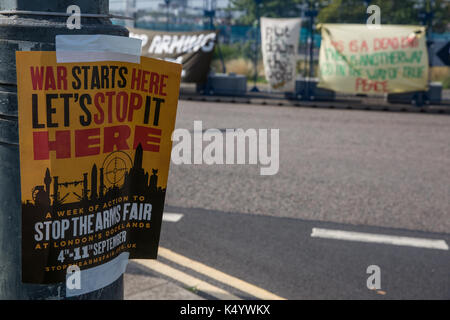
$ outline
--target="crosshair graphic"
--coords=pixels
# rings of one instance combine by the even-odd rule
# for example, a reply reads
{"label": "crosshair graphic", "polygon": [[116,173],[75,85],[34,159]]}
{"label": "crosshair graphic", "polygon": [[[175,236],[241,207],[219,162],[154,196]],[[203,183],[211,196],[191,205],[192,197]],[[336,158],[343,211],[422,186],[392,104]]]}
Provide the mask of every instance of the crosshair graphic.
{"label": "crosshair graphic", "polygon": [[132,161],[128,154],[122,151],[115,151],[106,157],[103,163],[104,172],[105,178],[105,182],[109,183],[109,185],[115,187],[120,183],[124,182],[126,172],[131,168]]}

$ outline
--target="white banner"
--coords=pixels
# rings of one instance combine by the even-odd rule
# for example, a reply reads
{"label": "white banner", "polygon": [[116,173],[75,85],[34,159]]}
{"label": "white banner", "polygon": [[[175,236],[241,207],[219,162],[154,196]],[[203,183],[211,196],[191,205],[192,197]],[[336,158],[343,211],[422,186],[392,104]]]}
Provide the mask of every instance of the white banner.
{"label": "white banner", "polygon": [[318,87],[329,89],[340,93],[361,94],[374,94],[397,93],[427,90],[428,76],[428,56],[426,42],[426,31],[424,26],[402,25],[381,25],[379,29],[370,29],[364,24],[324,24],[319,26],[322,31],[322,38],[319,59],[319,82]]}
{"label": "white banner", "polygon": [[268,18],[262,17],[261,23],[262,53],[266,78],[272,89],[287,91],[293,91],[294,89],[296,74],[296,67],[298,47],[301,23],[301,19],[297,18],[280,19]]}

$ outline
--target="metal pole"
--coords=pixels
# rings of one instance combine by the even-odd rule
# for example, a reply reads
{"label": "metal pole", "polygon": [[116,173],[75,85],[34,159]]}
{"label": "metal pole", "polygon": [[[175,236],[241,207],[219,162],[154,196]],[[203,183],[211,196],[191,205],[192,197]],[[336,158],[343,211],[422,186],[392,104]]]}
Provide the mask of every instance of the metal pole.
{"label": "metal pole", "polygon": [[[216,11],[216,1],[214,0],[210,0],[209,2],[205,0],[204,5],[204,16],[209,17],[209,30],[215,30],[214,21],[214,19]],[[219,28],[219,33],[217,34],[217,38],[218,37],[216,46],[218,51],[219,56],[222,66],[222,73],[226,74],[226,68],[222,53],[220,47],[219,40],[220,30]]]}
{"label": "metal pole", "polygon": [[254,58],[254,83],[253,88],[249,91],[254,92],[259,92],[259,90],[257,86],[256,87],[258,72],[257,68],[258,66],[258,61],[259,53],[258,55],[259,50],[258,41],[258,32],[260,32],[260,15],[259,8],[261,1],[262,0],[255,0],[256,8],[256,17],[257,19],[256,24],[255,37]]}
{"label": "metal pole", "polygon": [[[433,55],[432,48],[433,43],[432,36],[432,21],[434,13],[432,10],[432,6],[434,6],[434,1],[427,0],[425,4],[424,10],[419,14],[419,18],[422,19],[422,23],[426,26],[426,35],[427,39],[426,43],[429,60],[428,79],[428,83],[431,83],[431,79],[432,69],[431,71],[432,63],[432,53]],[[429,100],[428,93],[426,92],[417,92],[414,96],[413,101],[418,107],[422,107],[424,103],[424,100]]]}
{"label": "metal pole", "polygon": [[127,20],[125,24],[128,27],[136,28],[137,9],[136,6],[136,0],[126,0],[126,9],[125,7],[126,16],[133,17],[133,20]]}
{"label": "metal pole", "polygon": [[166,31],[169,31],[169,15],[170,1],[172,0],[165,0],[166,8]]}
{"label": "metal pole", "polygon": [[[428,83],[430,84],[432,80],[433,55],[433,46],[434,42],[432,29],[434,13],[433,8],[435,4],[435,2],[433,1],[427,0],[427,15],[427,47],[429,63],[428,79]],[[429,97],[427,97],[427,100],[429,100]]]}
{"label": "metal pole", "polygon": [[308,42],[309,58],[308,77],[306,83],[305,82],[306,87],[306,91],[305,100],[311,100],[313,93],[312,78],[314,75],[314,19],[318,12],[317,10],[313,8],[310,2],[310,6],[307,12],[307,16],[309,16],[309,31]]}
{"label": "metal pole", "polygon": [[[21,200],[18,127],[17,97],[15,51],[55,51],[55,35],[60,34],[107,34],[123,36],[128,36],[128,32],[124,27],[112,25],[108,18],[81,17],[81,29],[69,30],[66,25],[67,17],[51,15],[29,15],[17,13],[13,15],[0,15],[0,77],[0,299],[65,299],[65,283],[47,285],[25,284],[21,282]],[[109,10],[108,0],[58,0],[24,1],[0,0],[0,10],[14,10],[47,12],[66,12],[68,5],[78,5],[81,9],[81,13],[102,14],[108,14]],[[123,278],[121,277],[116,281],[106,287],[91,293],[79,296],[74,299],[123,299]]]}
{"label": "metal pole", "polygon": [[310,18],[310,38],[311,36],[309,51],[309,74],[310,80],[314,75],[314,14],[315,12],[313,11]]}

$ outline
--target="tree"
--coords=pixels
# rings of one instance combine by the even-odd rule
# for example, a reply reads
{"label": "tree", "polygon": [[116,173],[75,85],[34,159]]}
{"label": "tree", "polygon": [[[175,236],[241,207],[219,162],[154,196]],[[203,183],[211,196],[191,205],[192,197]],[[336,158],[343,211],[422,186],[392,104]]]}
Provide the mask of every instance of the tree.
{"label": "tree", "polygon": [[400,1],[390,0],[389,1],[383,0],[379,0],[375,1],[372,1],[372,3],[379,6],[381,10],[381,24],[409,24],[420,25],[419,13],[417,7],[416,8],[417,2],[416,0],[404,0]]}
{"label": "tree", "polygon": [[321,9],[318,16],[319,23],[365,23],[368,17],[366,2],[379,6],[381,10],[381,24],[409,24],[418,25],[422,24],[419,14],[428,10],[432,10],[434,14],[433,21],[433,31],[441,32],[448,31],[448,25],[450,22],[450,6],[448,0],[375,0],[371,1],[353,0],[334,0],[330,1],[320,1]]}
{"label": "tree", "polygon": [[365,23],[367,16],[366,11],[366,7],[363,1],[359,0],[335,0],[327,5],[326,1],[321,1],[322,8],[320,10],[317,18],[319,23]]}
{"label": "tree", "polygon": [[318,17],[318,22],[323,23],[366,23],[369,16],[366,12],[368,3],[378,5],[381,10],[381,24],[410,24],[418,25],[422,24],[419,14],[428,10],[433,11],[433,31],[438,32],[442,32],[449,31],[450,17],[450,0],[374,0],[370,1],[358,0],[250,0],[230,0],[230,9],[240,11],[244,14],[238,19],[238,23],[249,25],[253,24],[256,20],[257,2],[261,3],[259,9],[260,16],[273,17],[299,17],[307,4],[316,6],[319,11]]}
{"label": "tree", "polygon": [[304,0],[235,0],[231,0],[230,2],[232,10],[237,10],[245,13],[238,19],[238,23],[248,25],[252,24],[256,21],[257,17],[257,3],[260,2],[259,11],[259,17],[296,17],[300,16],[301,10],[299,5],[307,1]]}
{"label": "tree", "polygon": [[422,12],[431,11],[433,12],[432,28],[433,32],[437,32],[441,33],[450,31],[450,2],[447,0],[418,0],[417,9]]}

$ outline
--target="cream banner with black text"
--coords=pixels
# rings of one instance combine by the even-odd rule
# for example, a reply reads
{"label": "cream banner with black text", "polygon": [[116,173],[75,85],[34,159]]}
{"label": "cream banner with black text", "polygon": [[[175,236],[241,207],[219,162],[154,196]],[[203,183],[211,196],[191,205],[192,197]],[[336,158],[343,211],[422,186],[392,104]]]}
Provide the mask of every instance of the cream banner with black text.
{"label": "cream banner with black text", "polygon": [[280,19],[268,18],[262,17],[261,23],[262,53],[266,78],[272,89],[287,91],[291,91],[294,89],[296,73],[297,54],[301,23],[301,19],[297,18]]}
{"label": "cream banner with black text", "polygon": [[397,93],[426,90],[428,77],[428,57],[426,43],[425,28],[421,26],[399,25],[381,25],[381,29],[370,29],[364,24],[324,24],[317,27],[321,29],[322,39],[319,57],[319,87],[330,89],[342,93],[365,94]]}

